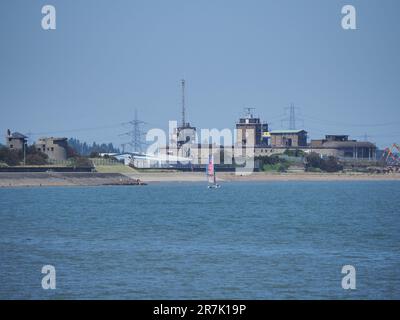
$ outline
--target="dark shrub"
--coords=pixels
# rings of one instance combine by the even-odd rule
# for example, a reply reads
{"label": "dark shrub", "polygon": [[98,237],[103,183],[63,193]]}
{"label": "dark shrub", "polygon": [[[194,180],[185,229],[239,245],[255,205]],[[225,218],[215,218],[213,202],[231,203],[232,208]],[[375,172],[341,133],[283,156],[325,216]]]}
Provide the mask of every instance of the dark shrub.
{"label": "dark shrub", "polygon": [[29,165],[46,165],[47,163],[47,156],[48,155],[36,153],[38,154],[30,154],[26,155],[26,164]]}
{"label": "dark shrub", "polygon": [[315,153],[311,153],[305,157],[307,162],[306,166],[306,170],[310,172],[316,172],[315,168],[316,169],[319,169],[326,172],[337,172],[343,170],[343,166],[339,164],[338,160],[335,157],[331,156],[326,159],[321,158],[319,154]]}
{"label": "dark shrub", "polygon": [[321,169],[327,172],[337,172],[343,170],[343,166],[338,163],[337,159],[331,156],[327,159],[324,159],[322,163]]}
{"label": "dark shrub", "polygon": [[286,149],[283,154],[291,157],[303,157],[305,154],[303,150],[298,149],[292,150]]}
{"label": "dark shrub", "polygon": [[6,147],[1,147],[0,150],[0,160],[10,166],[14,166],[19,165],[22,160],[23,157],[22,152],[15,150],[11,150]]}

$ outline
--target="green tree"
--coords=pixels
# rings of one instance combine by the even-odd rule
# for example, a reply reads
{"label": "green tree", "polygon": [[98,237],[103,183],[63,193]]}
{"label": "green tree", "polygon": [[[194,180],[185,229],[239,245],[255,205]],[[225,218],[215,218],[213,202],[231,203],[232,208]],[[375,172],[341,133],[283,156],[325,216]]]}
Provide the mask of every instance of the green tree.
{"label": "green tree", "polygon": [[335,157],[331,156],[326,159],[320,158],[322,157],[318,154],[313,152],[307,155],[306,158],[307,163],[306,166],[307,171],[314,172],[319,171],[315,169],[318,169],[327,172],[337,172],[343,170],[343,167],[338,161]]}
{"label": "green tree", "polygon": [[306,156],[306,160],[307,164],[306,165],[306,169],[313,168],[320,168],[321,170],[322,163],[322,159],[320,155],[314,152],[312,152]]}
{"label": "green tree", "polygon": [[26,156],[26,164],[29,165],[46,165],[47,163],[47,158],[44,157],[38,154],[29,154],[27,155]]}
{"label": "green tree", "polygon": [[294,150],[286,149],[283,154],[288,156],[295,157],[304,157],[305,154],[303,150],[297,149]]}
{"label": "green tree", "polygon": [[79,153],[72,147],[68,145],[67,148],[67,156],[68,160],[70,158],[74,158],[79,156]]}
{"label": "green tree", "polygon": [[22,160],[23,157],[22,152],[15,150],[10,150],[9,148],[5,147],[1,147],[0,150],[0,161],[5,163],[10,166],[14,166],[19,165]]}
{"label": "green tree", "polygon": [[37,149],[34,145],[30,145],[32,146],[27,147],[26,152],[26,164],[31,165],[44,165],[48,164],[48,156],[44,153],[38,150]]}
{"label": "green tree", "polygon": [[259,156],[254,159],[260,161],[260,166],[263,170],[264,171],[272,171],[285,172],[288,168],[290,166],[290,162],[285,159],[281,159],[278,155],[273,155],[269,156]]}
{"label": "green tree", "polygon": [[324,159],[322,163],[321,169],[324,171],[329,172],[337,172],[343,170],[343,166],[340,164],[338,162],[336,158],[332,156],[331,156],[327,158],[329,159]]}

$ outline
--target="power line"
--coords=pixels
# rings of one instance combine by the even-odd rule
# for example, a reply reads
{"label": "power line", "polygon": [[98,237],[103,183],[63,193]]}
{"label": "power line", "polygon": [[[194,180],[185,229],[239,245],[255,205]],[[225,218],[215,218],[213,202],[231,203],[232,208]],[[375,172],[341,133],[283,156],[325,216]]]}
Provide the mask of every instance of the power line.
{"label": "power line", "polygon": [[145,133],[141,126],[147,123],[138,119],[138,112],[136,108],[134,114],[134,119],[128,122],[124,123],[124,125],[129,125],[132,129],[129,131],[119,135],[121,136],[126,135],[130,137],[130,141],[122,144],[124,150],[126,145],[130,145],[132,149],[133,152],[143,153],[143,146],[145,145],[144,140]]}
{"label": "power line", "polygon": [[290,112],[289,125],[291,130],[295,130],[296,129],[295,120],[296,120],[295,117],[295,110],[293,102],[290,107]]}
{"label": "power line", "polygon": [[[381,138],[390,137],[400,137],[400,132],[396,133],[378,134],[372,134],[368,136],[370,137],[377,138],[377,137]],[[358,136],[354,136],[357,137],[365,137],[365,135],[360,135]]]}
{"label": "power line", "polygon": [[110,125],[106,126],[92,127],[76,129],[65,130],[53,131],[43,132],[39,132],[33,133],[31,132],[27,133],[31,136],[50,135],[54,134],[67,133],[81,132],[85,131],[100,130],[114,128],[119,127],[124,123],[120,123],[118,124]]}
{"label": "power line", "polygon": [[367,123],[359,124],[361,123],[354,124],[341,122],[335,121],[330,120],[318,119],[314,117],[311,117],[307,115],[305,116],[303,115],[304,118],[312,122],[315,122],[320,123],[324,125],[338,126],[351,127],[378,127],[383,126],[400,125],[400,124],[399,122],[376,123],[366,124]]}
{"label": "power line", "polygon": [[296,129],[296,125],[297,119],[299,119],[303,122],[302,123],[304,127],[304,123],[303,119],[299,118],[296,114],[295,110],[300,108],[296,108],[292,102],[290,106],[285,108],[284,109],[286,113],[288,109],[289,111],[289,117],[282,118],[281,121],[281,127],[284,121],[289,123],[289,130],[294,130]]}
{"label": "power line", "polygon": [[185,80],[183,79],[181,80],[182,98],[182,127],[185,127],[186,125],[186,116],[185,97]]}

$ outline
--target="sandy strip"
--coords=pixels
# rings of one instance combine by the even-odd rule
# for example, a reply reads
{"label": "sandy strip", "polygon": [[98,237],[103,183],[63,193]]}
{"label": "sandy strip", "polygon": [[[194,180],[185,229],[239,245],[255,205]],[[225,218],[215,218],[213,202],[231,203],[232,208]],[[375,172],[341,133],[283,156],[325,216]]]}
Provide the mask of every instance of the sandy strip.
{"label": "sandy strip", "polygon": [[[131,173],[125,175],[108,173],[109,174],[85,174],[81,173],[71,174],[21,173],[0,173],[0,187],[26,187],[49,186],[99,186],[111,184],[117,184],[126,179],[139,179],[143,182],[147,183],[168,182],[206,182],[206,177],[204,173],[200,172],[138,172],[133,174]],[[217,181],[222,182],[247,181],[328,181],[400,181],[400,174],[368,174],[346,173],[265,173],[259,172],[248,175],[239,175],[229,172],[217,173]]]}
{"label": "sandy strip", "polygon": [[[400,174],[370,174],[348,173],[267,173],[259,172],[248,175],[236,175],[235,173],[227,172],[222,173],[217,173],[217,180],[221,182],[240,181],[371,181],[394,180],[400,180]],[[163,173],[147,172],[149,173],[141,172],[134,174],[126,174],[130,177],[139,179],[145,182],[205,182],[206,178],[204,173],[196,172],[167,172]]]}

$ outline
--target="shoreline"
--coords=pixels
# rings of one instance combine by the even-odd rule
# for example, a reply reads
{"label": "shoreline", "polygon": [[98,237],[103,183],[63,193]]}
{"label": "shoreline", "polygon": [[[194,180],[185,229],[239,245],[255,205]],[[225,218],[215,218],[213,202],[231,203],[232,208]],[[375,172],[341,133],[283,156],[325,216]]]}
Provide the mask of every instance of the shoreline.
{"label": "shoreline", "polygon": [[[206,178],[204,173],[200,172],[138,172],[125,174],[113,173],[56,173],[0,173],[0,188],[31,187],[84,186],[116,186],[123,185],[136,186],[140,185],[137,179],[144,184],[148,184],[168,182],[172,183],[193,182],[201,182],[206,183]],[[221,183],[238,182],[244,182],[305,181],[321,181],[325,182],[334,181],[400,181],[400,173],[390,174],[341,173],[270,173],[258,172],[245,175],[237,175],[233,172],[221,172],[217,174],[217,181]]]}
{"label": "shoreline", "polygon": [[[222,172],[217,174],[217,181],[222,183],[225,182],[234,182],[241,181],[245,182],[284,181],[400,181],[400,174],[376,174],[354,173],[271,173],[257,172],[246,175],[237,175],[232,172]],[[205,173],[179,172],[177,173],[147,173],[127,174],[128,176],[138,178],[143,181],[148,183],[155,182],[206,182]]]}

